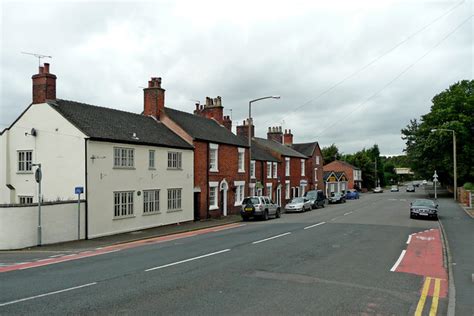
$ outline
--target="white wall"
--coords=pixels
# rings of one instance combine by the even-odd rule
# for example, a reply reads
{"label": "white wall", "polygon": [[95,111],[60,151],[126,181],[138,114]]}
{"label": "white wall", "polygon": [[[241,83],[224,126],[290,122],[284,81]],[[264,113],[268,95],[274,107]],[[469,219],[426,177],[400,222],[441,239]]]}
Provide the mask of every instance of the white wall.
{"label": "white wall", "polygon": [[[193,220],[193,151],[160,147],[88,141],[87,149],[88,193],[89,238],[97,237],[141,229]],[[125,218],[114,218],[114,191],[134,191],[134,216]],[[135,149],[135,169],[113,169],[114,150],[115,146]],[[143,191],[149,189],[160,189],[160,214],[143,215]],[[168,212],[167,207],[167,188],[182,188],[182,211]],[[167,170],[167,157],[168,151],[182,151],[182,170]],[[155,150],[155,170],[148,170],[148,150]],[[93,155],[96,159],[90,159]],[[140,191],[141,195],[136,194]]]}
{"label": "white wall", "polygon": [[[76,199],[74,192],[75,186],[85,186],[84,138],[87,137],[65,119],[48,104],[33,104],[12,127],[9,131],[4,133],[0,139],[0,151],[5,153],[0,154],[0,170],[6,174],[0,177],[0,204],[19,203],[18,196],[24,195],[33,197],[33,202],[38,200],[37,184],[34,178],[35,166],[31,172],[26,174],[18,173],[18,150],[33,150],[33,163],[41,163],[43,172],[42,191],[44,201],[51,201]],[[33,127],[38,132],[36,137],[29,135]],[[11,184],[15,188],[14,192],[6,188],[6,184]]]}
{"label": "white wall", "polygon": [[[16,249],[28,247],[37,245],[38,241],[37,235],[38,217],[38,206],[27,206],[25,207],[0,207],[0,250]],[[64,203],[66,204],[43,205],[41,209],[42,229],[42,244],[47,244],[74,240],[78,240],[78,208],[77,203]],[[84,215],[85,203],[81,203],[81,231],[81,239],[84,239]]]}

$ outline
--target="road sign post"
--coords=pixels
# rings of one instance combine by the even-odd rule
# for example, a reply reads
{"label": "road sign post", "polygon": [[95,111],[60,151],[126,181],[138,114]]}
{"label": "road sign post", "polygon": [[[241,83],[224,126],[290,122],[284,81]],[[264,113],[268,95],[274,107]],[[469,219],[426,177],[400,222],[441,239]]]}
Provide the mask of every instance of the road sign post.
{"label": "road sign post", "polygon": [[37,233],[38,237],[37,238],[38,242],[37,245],[41,247],[42,241],[42,236],[41,215],[41,207],[42,199],[41,184],[42,176],[41,163],[37,163],[39,164],[32,164],[32,166],[36,166],[38,167],[35,172],[35,179],[38,184],[38,222]]}
{"label": "road sign post", "polygon": [[436,172],[436,169],[433,176],[434,190],[434,198],[437,199],[437,188],[438,176]]}
{"label": "road sign post", "polygon": [[78,240],[80,240],[80,196],[84,191],[83,187],[75,187],[75,194],[77,194],[78,198]]}

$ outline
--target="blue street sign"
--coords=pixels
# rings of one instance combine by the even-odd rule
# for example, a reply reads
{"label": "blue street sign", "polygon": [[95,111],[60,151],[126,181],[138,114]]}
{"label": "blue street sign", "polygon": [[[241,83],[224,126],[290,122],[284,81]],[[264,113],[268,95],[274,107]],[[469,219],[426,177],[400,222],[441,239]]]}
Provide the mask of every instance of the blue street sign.
{"label": "blue street sign", "polygon": [[75,187],[75,194],[82,194],[84,192],[84,188],[82,187]]}

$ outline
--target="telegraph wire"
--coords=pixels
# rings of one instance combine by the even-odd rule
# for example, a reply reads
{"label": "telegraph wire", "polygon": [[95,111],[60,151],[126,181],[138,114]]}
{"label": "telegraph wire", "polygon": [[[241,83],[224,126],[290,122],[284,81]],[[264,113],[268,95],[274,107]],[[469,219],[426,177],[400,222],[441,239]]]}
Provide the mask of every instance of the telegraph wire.
{"label": "telegraph wire", "polygon": [[[347,76],[342,79],[323,91],[315,97],[292,109],[280,115],[283,117],[295,112],[300,109],[313,102],[317,100],[334,89],[353,77],[360,73],[399,47],[417,35],[425,30],[432,25],[445,16],[449,14],[466,1],[464,0],[459,2],[451,8],[446,11],[421,28],[416,31],[403,40],[399,42],[385,52],[380,55],[370,62],[366,64],[354,72]],[[270,121],[265,121],[264,126]]]}

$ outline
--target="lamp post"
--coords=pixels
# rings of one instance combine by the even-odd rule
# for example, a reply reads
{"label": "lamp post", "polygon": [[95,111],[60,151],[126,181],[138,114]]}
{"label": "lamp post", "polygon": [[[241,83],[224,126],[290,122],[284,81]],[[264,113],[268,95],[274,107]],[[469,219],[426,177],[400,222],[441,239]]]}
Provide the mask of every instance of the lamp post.
{"label": "lamp post", "polygon": [[445,131],[452,132],[453,136],[453,164],[454,186],[454,199],[456,202],[457,198],[457,167],[456,148],[456,135],[454,130],[450,129],[436,128],[438,129],[432,129],[431,132],[441,131]]}
{"label": "lamp post", "polygon": [[248,128],[248,137],[249,157],[249,182],[248,191],[250,196],[250,184],[251,176],[250,172],[251,164],[251,128],[253,124],[252,125],[251,107],[252,103],[262,100],[267,99],[280,99],[280,96],[266,96],[249,101],[249,109]]}

